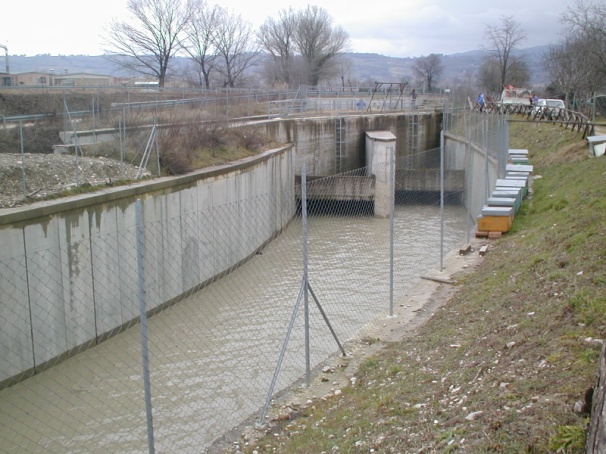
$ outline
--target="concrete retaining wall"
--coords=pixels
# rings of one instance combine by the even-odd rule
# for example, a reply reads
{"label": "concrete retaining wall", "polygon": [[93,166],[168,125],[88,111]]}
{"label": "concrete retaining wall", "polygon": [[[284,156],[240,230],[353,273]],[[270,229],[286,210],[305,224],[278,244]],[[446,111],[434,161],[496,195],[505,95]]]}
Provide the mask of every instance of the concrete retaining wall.
{"label": "concrete retaining wall", "polygon": [[[404,184],[400,183],[397,187],[407,191],[430,192],[438,192],[441,188],[441,171],[439,169],[401,170],[396,173],[396,178],[398,182],[404,182]],[[448,170],[444,172],[444,191],[451,193],[462,193],[465,188],[465,170]]]}
{"label": "concrete retaining wall", "polygon": [[139,198],[142,202],[144,233],[145,291],[148,311],[152,312],[182,295],[193,290],[246,259],[284,228],[295,213],[295,147],[287,146],[230,165],[207,169],[176,178],[156,180],[69,199],[42,203],[28,208],[2,210],[0,217],[0,325],[0,382],[10,383],[12,377],[29,375],[71,352],[94,344],[115,333],[138,317],[138,278],[135,206]]}
{"label": "concrete retaining wall", "polygon": [[[410,124],[412,117],[411,113],[373,114],[340,117],[344,130],[342,155],[339,172],[351,171],[366,166],[364,149],[367,131],[388,131],[396,136],[396,162],[404,162],[403,158],[407,158],[417,152],[439,147],[439,135],[443,114],[427,112],[416,114],[414,137],[409,137],[412,131]],[[312,117],[306,118],[269,120],[256,123],[270,138],[280,142],[297,143],[296,172],[300,173],[301,165],[306,164],[307,177],[324,177],[336,174],[336,162],[337,124],[339,117]],[[437,163],[433,157],[423,153],[405,161],[411,163],[413,168],[439,168],[439,152]],[[414,148],[409,147],[410,139],[414,139]]]}
{"label": "concrete retaining wall", "polygon": [[454,172],[459,172],[465,175],[456,181],[464,183],[464,187],[459,189],[467,195],[467,199],[463,201],[469,211],[474,220],[480,213],[481,208],[489,196],[491,191],[494,186],[499,174],[499,162],[495,159],[489,156],[477,146],[473,144],[467,144],[464,138],[449,134],[445,134],[446,163],[446,167]]}
{"label": "concrete retaining wall", "polygon": [[[422,113],[414,118],[414,148],[410,149],[411,113],[373,114],[337,118],[325,117],[259,121],[255,124],[276,141],[296,144],[296,150],[291,146],[231,165],[196,172],[185,176],[107,190],[102,193],[40,204],[33,208],[3,210],[0,216],[0,311],[0,382],[25,372],[38,370],[55,359],[98,342],[118,331],[138,316],[135,220],[135,201],[140,198],[143,204],[143,219],[146,226],[145,245],[148,310],[157,309],[246,259],[287,224],[295,211],[295,175],[305,162],[308,175],[313,178],[335,175],[336,169],[337,120],[343,129],[340,168],[341,173],[366,166],[364,149],[367,131],[389,131],[396,136],[396,162],[414,152],[439,147],[440,113]],[[435,158],[425,153],[408,160],[418,169],[435,168]],[[253,198],[270,193],[277,195],[275,200],[255,205]],[[222,207],[221,220],[207,215]],[[256,216],[255,229],[248,228],[251,216]]]}
{"label": "concrete retaining wall", "polygon": [[[414,113],[409,112],[313,117],[293,117],[251,121],[240,124],[249,128],[257,128],[273,140],[282,143],[297,143],[296,171],[299,175],[302,164],[306,164],[307,174],[309,178],[331,176],[335,174],[358,169],[367,165],[364,153],[367,131],[388,131],[396,136],[396,162],[406,162],[411,169],[439,168],[439,153],[417,153],[439,147],[439,135],[443,116],[441,112],[418,111]],[[116,140],[118,133],[114,130],[98,130],[96,131],[82,131],[77,134],[80,145],[97,141]],[[68,133],[61,136],[64,142],[70,144],[65,146],[66,150],[73,148],[73,133]],[[338,141],[342,142],[338,166],[336,149]],[[405,187],[406,181],[398,182],[398,187]],[[339,126],[341,130],[337,133]]]}
{"label": "concrete retaining wall", "polygon": [[[317,200],[345,201],[361,201],[372,202],[375,198],[375,178],[371,176],[337,176],[335,177],[320,179],[313,181],[308,181],[307,190],[307,195],[308,199]],[[298,185],[296,191],[297,198],[301,199],[301,189]]]}

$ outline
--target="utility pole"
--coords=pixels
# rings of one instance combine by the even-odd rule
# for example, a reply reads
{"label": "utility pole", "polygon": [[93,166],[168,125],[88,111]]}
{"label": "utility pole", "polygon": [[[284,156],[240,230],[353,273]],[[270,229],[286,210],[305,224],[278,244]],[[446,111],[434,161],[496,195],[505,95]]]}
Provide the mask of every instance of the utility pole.
{"label": "utility pole", "polygon": [[6,69],[6,73],[9,74],[9,61],[8,50],[7,46],[1,45],[0,43],[0,48],[3,48],[5,51],[5,59]]}

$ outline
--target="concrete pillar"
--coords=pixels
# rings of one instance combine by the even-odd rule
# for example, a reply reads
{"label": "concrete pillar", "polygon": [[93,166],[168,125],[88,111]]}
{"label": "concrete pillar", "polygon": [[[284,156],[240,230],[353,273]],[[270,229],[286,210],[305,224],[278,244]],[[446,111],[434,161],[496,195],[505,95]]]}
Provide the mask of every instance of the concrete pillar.
{"label": "concrete pillar", "polygon": [[375,176],[374,209],[374,213],[375,217],[386,218],[390,217],[391,207],[391,168],[395,173],[395,164],[390,167],[391,153],[395,153],[396,139],[395,135],[388,131],[366,131],[366,165],[368,169],[368,176]]}

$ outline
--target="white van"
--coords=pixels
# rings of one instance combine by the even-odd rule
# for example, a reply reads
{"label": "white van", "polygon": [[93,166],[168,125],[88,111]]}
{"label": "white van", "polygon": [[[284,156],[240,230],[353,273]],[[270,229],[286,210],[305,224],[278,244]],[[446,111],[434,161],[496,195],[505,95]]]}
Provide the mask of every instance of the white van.
{"label": "white van", "polygon": [[533,108],[533,114],[544,114],[553,117],[558,117],[566,109],[565,105],[563,101],[558,99],[539,99]]}

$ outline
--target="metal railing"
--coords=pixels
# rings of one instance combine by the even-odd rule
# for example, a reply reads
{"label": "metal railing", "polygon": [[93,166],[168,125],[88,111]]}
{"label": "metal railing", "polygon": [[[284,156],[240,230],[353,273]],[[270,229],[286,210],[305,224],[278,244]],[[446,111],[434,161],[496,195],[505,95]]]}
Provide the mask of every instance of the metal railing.
{"label": "metal railing", "polygon": [[525,117],[524,121],[530,121],[544,123],[551,123],[558,124],[566,128],[570,127],[572,131],[576,130],[582,133],[584,138],[590,133],[592,126],[587,116],[580,112],[569,109],[545,106],[537,106],[529,104],[515,103],[487,102],[481,110],[478,104],[474,105],[472,111],[491,113],[495,113],[503,115],[519,115]]}

